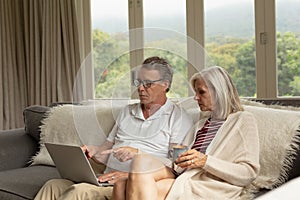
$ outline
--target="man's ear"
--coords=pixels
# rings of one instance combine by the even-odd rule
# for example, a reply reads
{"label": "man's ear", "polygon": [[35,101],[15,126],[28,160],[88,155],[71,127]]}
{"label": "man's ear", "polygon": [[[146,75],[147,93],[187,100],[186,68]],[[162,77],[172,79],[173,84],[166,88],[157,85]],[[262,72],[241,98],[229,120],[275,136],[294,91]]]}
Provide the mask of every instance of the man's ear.
{"label": "man's ear", "polygon": [[167,92],[169,91],[170,84],[169,80],[166,80],[164,83],[166,93]]}

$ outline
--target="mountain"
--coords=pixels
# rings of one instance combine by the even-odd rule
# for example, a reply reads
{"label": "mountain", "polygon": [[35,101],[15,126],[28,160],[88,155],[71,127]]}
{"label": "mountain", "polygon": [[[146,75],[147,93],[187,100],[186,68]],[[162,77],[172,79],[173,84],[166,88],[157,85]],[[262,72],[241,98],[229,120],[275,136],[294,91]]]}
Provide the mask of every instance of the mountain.
{"label": "mountain", "polygon": [[[206,35],[212,36],[223,35],[233,37],[237,37],[241,38],[246,37],[253,37],[255,28],[254,9],[254,5],[245,3],[245,4],[234,5],[221,7],[207,12],[205,17],[206,21],[205,25],[206,29]],[[300,33],[300,14],[299,16],[300,8],[300,1],[297,2],[293,1],[281,1],[277,3],[276,16],[276,25],[277,31],[282,32],[292,31],[293,32]]]}
{"label": "mountain", "polygon": [[[254,13],[254,4],[245,3],[236,5],[233,4],[208,10],[205,15],[205,25],[206,35],[211,37],[218,36],[245,38],[253,37],[255,28]],[[276,11],[277,15],[276,17],[277,21],[277,31],[283,32],[290,31],[300,33],[300,2],[298,2],[287,0],[278,2]],[[166,28],[170,30],[178,31],[185,34],[185,18],[180,15],[176,15],[171,18],[162,17],[150,18],[144,23],[145,27],[157,27]],[[104,19],[100,21],[93,21],[93,28],[98,28],[103,31],[110,33],[119,32],[127,32],[128,26],[127,21],[123,19]]]}

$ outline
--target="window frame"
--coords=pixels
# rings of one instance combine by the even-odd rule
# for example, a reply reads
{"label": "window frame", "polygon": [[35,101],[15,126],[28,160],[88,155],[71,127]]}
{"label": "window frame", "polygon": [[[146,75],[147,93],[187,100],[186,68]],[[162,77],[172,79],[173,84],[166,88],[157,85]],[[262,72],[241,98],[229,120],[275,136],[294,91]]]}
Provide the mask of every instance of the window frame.
{"label": "window frame", "polygon": [[255,29],[256,53],[256,76],[257,86],[256,90],[257,94],[257,99],[263,98],[268,99],[277,98],[277,75],[276,52],[276,28],[275,5],[275,0],[255,0]]}

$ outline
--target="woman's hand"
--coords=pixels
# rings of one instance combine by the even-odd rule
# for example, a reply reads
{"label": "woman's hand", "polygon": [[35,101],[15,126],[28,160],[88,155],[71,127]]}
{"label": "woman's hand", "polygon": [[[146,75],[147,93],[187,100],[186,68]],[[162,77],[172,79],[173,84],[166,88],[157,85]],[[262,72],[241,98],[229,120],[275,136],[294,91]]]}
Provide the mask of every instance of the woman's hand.
{"label": "woman's hand", "polygon": [[179,156],[175,161],[176,164],[180,167],[185,169],[186,168],[203,168],[205,165],[207,159],[207,155],[204,154],[194,149],[191,149],[179,155]]}
{"label": "woman's hand", "polygon": [[116,157],[119,161],[124,162],[131,159],[138,153],[138,149],[132,147],[126,146],[125,147],[121,147],[108,150],[101,152],[101,154],[108,154],[113,153],[113,156]]}

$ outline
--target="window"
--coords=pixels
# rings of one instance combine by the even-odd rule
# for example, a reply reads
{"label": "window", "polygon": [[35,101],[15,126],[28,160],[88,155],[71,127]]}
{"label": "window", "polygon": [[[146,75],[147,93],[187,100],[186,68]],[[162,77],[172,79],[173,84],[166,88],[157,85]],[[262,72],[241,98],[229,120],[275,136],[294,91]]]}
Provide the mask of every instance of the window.
{"label": "window", "polygon": [[116,0],[103,3],[99,1],[94,1],[92,6],[93,12],[93,53],[95,81],[95,98],[130,98],[132,95],[130,76],[130,69],[141,64],[142,60],[147,57],[156,55],[166,58],[170,63],[174,69],[174,78],[171,90],[168,94],[169,97],[182,97],[188,95],[188,82],[186,56],[187,56],[186,49],[185,0],[180,0],[176,6],[169,7],[173,0],[166,0],[162,1],[156,0],[146,1],[134,0],[124,1]]}
{"label": "window", "polygon": [[233,1],[211,0],[204,0],[205,24],[205,47],[208,54],[211,59],[212,64],[224,67],[231,75],[236,85],[240,96],[245,97],[254,97],[256,94],[256,82],[255,45],[254,18],[254,0]]}
{"label": "window", "polygon": [[95,98],[127,98],[131,97],[130,82],[129,46],[128,21],[128,1],[112,0],[103,2],[103,1],[92,0],[93,43],[93,60],[95,84]]}
{"label": "window", "polygon": [[276,61],[277,67],[278,91],[278,96],[282,97],[285,96],[300,96],[300,32],[300,18],[299,14],[300,10],[300,0],[276,0],[276,31],[277,57]]}
{"label": "window", "polygon": [[300,8],[300,0],[230,0],[226,1],[218,0],[166,0],[162,1],[156,0],[118,0],[102,1],[92,0],[94,43],[95,94],[95,98],[132,98],[130,70],[140,64],[147,57],[155,55],[166,57],[174,68],[175,72],[173,84],[168,97],[185,97],[193,94],[188,86],[188,79],[196,72],[206,66],[215,65],[220,65],[228,70],[236,84],[241,97],[251,97],[261,99],[275,99],[279,97],[300,97],[300,50],[299,46],[300,22],[299,14]]}
{"label": "window", "polygon": [[174,70],[173,82],[170,90],[167,95],[172,98],[183,97],[188,96],[188,91],[189,83],[187,73],[187,53],[186,30],[186,0],[177,0],[175,5],[174,0],[144,0],[143,3],[144,35],[144,57],[146,58],[152,56],[160,56],[167,59]]}

